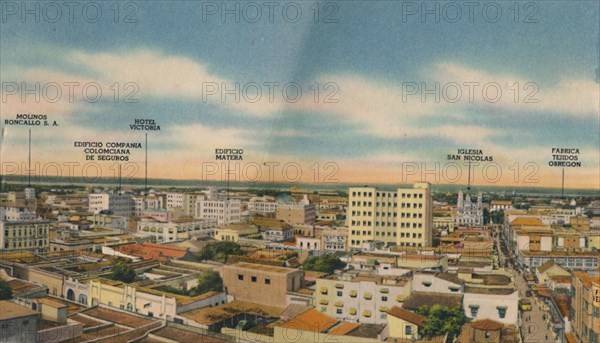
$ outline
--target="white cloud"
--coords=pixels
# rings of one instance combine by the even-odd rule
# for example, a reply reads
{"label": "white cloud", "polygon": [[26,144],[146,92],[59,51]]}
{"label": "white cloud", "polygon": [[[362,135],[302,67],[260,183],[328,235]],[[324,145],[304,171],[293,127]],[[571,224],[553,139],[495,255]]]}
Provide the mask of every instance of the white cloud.
{"label": "white cloud", "polygon": [[[543,85],[533,80],[529,80],[521,76],[505,74],[495,74],[454,63],[440,63],[433,68],[433,72],[427,78],[440,83],[440,89],[447,85],[449,91],[453,89],[449,85],[454,82],[459,85],[462,92],[459,104],[463,105],[474,104],[506,109],[539,112],[551,112],[576,116],[580,116],[598,113],[600,96],[598,90],[598,85],[594,80],[576,79],[566,79],[552,86]],[[499,87],[502,93],[496,92]],[[454,98],[452,93],[448,98]],[[442,89],[442,99],[444,94]],[[468,98],[471,93],[472,98]]]}
{"label": "white cloud", "polygon": [[[127,53],[108,53],[94,54],[82,52],[74,53],[71,57],[73,62],[82,64],[99,73],[99,77],[107,83],[119,82],[123,85],[130,82],[136,84],[139,88],[139,97],[147,96],[163,98],[183,98],[215,104],[253,116],[268,116],[277,112],[284,105],[278,100],[271,101],[266,93],[259,97],[255,97],[253,92],[256,88],[249,83],[245,84],[230,80],[211,72],[208,65],[183,56],[170,55],[150,50],[135,50]],[[260,91],[268,90],[260,84]]]}

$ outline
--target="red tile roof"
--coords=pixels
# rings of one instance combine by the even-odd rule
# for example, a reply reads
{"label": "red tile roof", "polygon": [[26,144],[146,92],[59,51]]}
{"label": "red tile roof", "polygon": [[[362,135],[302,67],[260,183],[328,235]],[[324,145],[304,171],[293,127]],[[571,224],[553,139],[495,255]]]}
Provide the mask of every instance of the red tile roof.
{"label": "red tile roof", "polygon": [[314,309],[312,309],[301,314],[287,322],[282,325],[282,328],[299,330],[303,331],[322,332],[334,326],[338,321],[335,319]]}
{"label": "red tile roof", "polygon": [[352,331],[361,325],[360,323],[347,322],[343,322],[336,326],[327,333],[329,335],[345,335]]}
{"label": "red tile roof", "polygon": [[397,306],[393,306],[388,312],[388,315],[390,315],[403,320],[407,321],[420,327],[423,326],[426,320],[426,317],[402,308]]}
{"label": "red tile roof", "polygon": [[145,242],[141,245],[136,243],[123,245],[114,248],[117,251],[132,256],[139,257],[145,260],[149,260],[152,259],[162,261],[166,261],[170,259],[182,259],[188,252],[188,248],[168,245]]}

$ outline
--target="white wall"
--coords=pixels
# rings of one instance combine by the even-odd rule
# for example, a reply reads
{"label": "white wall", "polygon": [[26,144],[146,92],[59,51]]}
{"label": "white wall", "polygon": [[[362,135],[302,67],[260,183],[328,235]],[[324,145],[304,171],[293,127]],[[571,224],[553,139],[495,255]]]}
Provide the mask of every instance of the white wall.
{"label": "white wall", "polygon": [[[516,324],[518,319],[518,292],[516,291],[511,294],[507,295],[468,293],[464,293],[463,304],[463,308],[466,316],[470,319],[489,319],[506,324]],[[505,318],[500,318],[498,312],[497,306],[506,306],[507,308]],[[469,305],[479,305],[478,313],[476,317],[472,317]]]}

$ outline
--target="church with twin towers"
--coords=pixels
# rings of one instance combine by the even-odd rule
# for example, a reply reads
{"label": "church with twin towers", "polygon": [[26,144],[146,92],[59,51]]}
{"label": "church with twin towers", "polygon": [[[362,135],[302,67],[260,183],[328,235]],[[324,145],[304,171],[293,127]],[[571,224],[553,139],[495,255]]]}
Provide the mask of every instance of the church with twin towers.
{"label": "church with twin towers", "polygon": [[467,193],[466,198],[461,190],[458,194],[457,204],[456,208],[455,225],[456,227],[461,226],[472,226],[483,225],[483,206],[482,193],[480,192],[478,193],[476,202],[472,202],[470,195]]}

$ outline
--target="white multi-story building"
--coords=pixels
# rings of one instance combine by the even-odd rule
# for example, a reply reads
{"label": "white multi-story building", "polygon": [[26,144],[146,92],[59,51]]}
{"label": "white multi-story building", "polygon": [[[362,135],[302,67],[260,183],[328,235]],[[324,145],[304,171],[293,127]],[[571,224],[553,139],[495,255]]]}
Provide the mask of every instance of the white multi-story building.
{"label": "white multi-story building", "polygon": [[356,274],[345,274],[341,275],[334,275],[317,279],[313,296],[314,306],[319,310],[335,318],[348,321],[358,321],[362,323],[379,324],[387,323],[387,312],[394,306],[401,306],[404,301],[411,293],[411,283],[409,278],[393,276],[375,276]]}
{"label": "white multi-story building", "polygon": [[480,191],[478,194],[476,203],[472,203],[471,199],[468,193],[465,198],[461,190],[458,194],[457,206],[456,210],[455,225],[458,226],[483,225],[483,209],[482,194]]}
{"label": "white multi-story building", "polygon": [[273,201],[261,201],[255,200],[257,201],[249,201],[248,204],[248,211],[253,212],[254,212],[265,214],[275,214],[278,206],[277,202]]}
{"label": "white multi-story building", "polygon": [[40,218],[36,218],[36,214],[23,206],[15,206],[13,207],[0,207],[0,251],[7,251],[11,252],[22,251],[43,252],[48,251],[50,223]]}
{"label": "white multi-story building", "polygon": [[348,228],[338,228],[336,229],[329,229],[323,230],[321,234],[321,238],[322,246],[323,250],[332,251],[347,251],[348,233]]}
{"label": "white multi-story building", "polygon": [[281,242],[293,240],[294,235],[294,231],[292,227],[267,228],[263,233],[263,239],[268,241],[275,242]]}
{"label": "white multi-story building", "polygon": [[215,221],[219,225],[227,225],[236,223],[240,223],[241,217],[241,201],[232,199],[226,200],[206,200],[202,198],[197,200],[195,218]]}
{"label": "white multi-story building", "polygon": [[412,189],[399,189],[395,191],[382,191],[372,187],[349,187],[349,201],[347,210],[348,238],[350,248],[361,248],[364,242],[382,241],[389,246],[393,245],[404,246],[422,247],[431,246],[432,238],[432,224],[433,220],[431,191],[429,183],[415,183]]}
{"label": "white multi-story building", "polygon": [[491,200],[490,212],[501,211],[499,210],[505,211],[513,209],[512,205],[512,201],[508,200]]}
{"label": "white multi-story building", "polygon": [[166,202],[166,209],[183,209],[184,205],[184,193],[169,192],[165,194]]}
{"label": "white multi-story building", "polygon": [[192,220],[188,219],[180,220],[173,220],[166,222],[157,221],[149,218],[142,218],[137,225],[137,232],[155,236],[157,242],[170,242],[189,239],[192,236],[201,234],[204,230],[208,230],[212,226],[214,226],[214,222],[202,220]]}
{"label": "white multi-story building", "polygon": [[194,216],[196,215],[197,207],[197,202],[206,198],[204,194],[200,193],[184,193],[183,198],[183,214],[186,216]]}
{"label": "white multi-story building", "polygon": [[159,210],[163,208],[163,198],[154,196],[153,194],[149,196],[133,196],[134,206],[134,216],[141,217],[143,212],[155,210]]}
{"label": "white multi-story building", "polygon": [[128,193],[93,193],[89,195],[88,207],[90,212],[97,214],[104,211],[117,216],[129,217],[133,215],[134,209],[134,203],[132,194]]}

